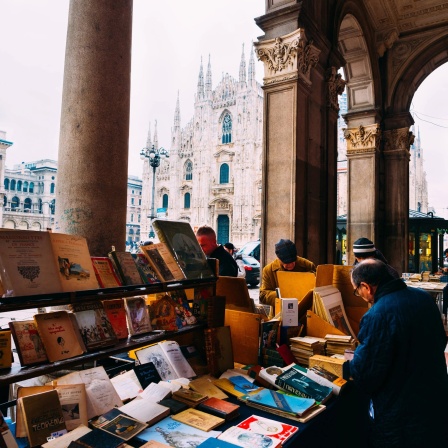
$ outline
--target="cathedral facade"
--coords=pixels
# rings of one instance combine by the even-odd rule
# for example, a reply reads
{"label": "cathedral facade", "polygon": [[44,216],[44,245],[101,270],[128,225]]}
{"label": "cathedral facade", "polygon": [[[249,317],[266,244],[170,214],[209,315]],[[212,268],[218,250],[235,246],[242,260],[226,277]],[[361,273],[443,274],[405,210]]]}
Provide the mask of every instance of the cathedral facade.
{"label": "cathedral facade", "polygon": [[[217,86],[213,89],[210,57],[205,75],[201,60],[193,115],[185,125],[181,126],[181,109],[178,96],[175,111],[168,158],[161,159],[160,164],[155,170],[145,159],[143,171],[143,181],[141,234],[144,239],[151,234],[151,222],[152,210],[158,216],[173,220],[183,220],[189,222],[194,230],[205,223],[215,229],[219,243],[233,242],[238,248],[248,241],[259,239],[261,230],[261,192],[262,160],[263,106],[263,90],[255,78],[254,52],[251,50],[247,69],[243,45],[238,79],[224,73]],[[148,131],[147,148],[158,148],[157,127],[155,127],[153,141]],[[152,201],[152,188],[155,172],[154,205]]]}

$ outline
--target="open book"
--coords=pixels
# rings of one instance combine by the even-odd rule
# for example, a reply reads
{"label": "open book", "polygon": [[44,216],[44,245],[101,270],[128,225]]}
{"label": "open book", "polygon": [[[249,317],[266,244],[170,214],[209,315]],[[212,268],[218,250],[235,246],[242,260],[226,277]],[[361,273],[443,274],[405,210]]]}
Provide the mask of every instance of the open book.
{"label": "open book", "polygon": [[197,375],[196,374],[184,356],[177,341],[163,341],[135,351],[137,358],[141,364],[152,362],[156,368],[162,380],[170,380],[178,378],[191,378]]}

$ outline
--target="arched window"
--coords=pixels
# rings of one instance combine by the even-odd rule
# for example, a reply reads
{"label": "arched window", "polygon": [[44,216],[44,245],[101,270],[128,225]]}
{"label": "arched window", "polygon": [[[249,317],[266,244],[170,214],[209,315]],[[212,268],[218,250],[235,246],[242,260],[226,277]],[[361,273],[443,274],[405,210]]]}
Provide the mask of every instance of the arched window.
{"label": "arched window", "polygon": [[16,196],[14,196],[11,201],[11,209],[14,210],[20,207],[20,201],[18,197]]}
{"label": "arched window", "polygon": [[184,207],[185,209],[189,209],[190,207],[191,196],[190,193],[186,193],[184,196]]}
{"label": "arched window", "polygon": [[10,188],[12,192],[13,191],[16,190],[16,180],[14,179],[12,179],[10,184]]}
{"label": "arched window", "polygon": [[231,143],[232,139],[232,120],[230,116],[230,114],[226,114],[223,120],[222,131],[222,143],[225,144]]}
{"label": "arched window", "polygon": [[54,215],[55,213],[55,199],[53,199],[50,204],[50,206],[51,214]]}
{"label": "arched window", "polygon": [[7,178],[5,178],[4,182],[4,186],[5,190],[9,190],[10,184],[10,180]]}
{"label": "arched window", "polygon": [[30,182],[29,187],[29,193],[34,193],[34,182]]}
{"label": "arched window", "polygon": [[191,161],[189,160],[188,160],[185,165],[185,180],[189,181],[192,180],[193,170],[193,165]]}
{"label": "arched window", "polygon": [[32,202],[30,198],[26,198],[24,201],[24,210],[31,210],[31,208]]}
{"label": "arched window", "polygon": [[3,202],[3,206],[6,207],[7,203],[7,198],[5,194]]}
{"label": "arched window", "polygon": [[220,184],[225,184],[229,183],[229,165],[225,163],[221,165],[220,170]]}
{"label": "arched window", "polygon": [[17,182],[17,191],[21,191],[22,189],[22,181],[20,180],[18,181]]}
{"label": "arched window", "polygon": [[28,192],[28,185],[29,185],[27,181],[26,180],[23,184],[23,192],[26,192],[24,193]]}
{"label": "arched window", "polygon": [[50,193],[53,194],[54,194],[55,190],[55,184],[53,183],[51,183],[50,188]]}
{"label": "arched window", "polygon": [[168,194],[164,194],[162,198],[162,207],[166,209],[168,208],[168,201],[169,199]]}

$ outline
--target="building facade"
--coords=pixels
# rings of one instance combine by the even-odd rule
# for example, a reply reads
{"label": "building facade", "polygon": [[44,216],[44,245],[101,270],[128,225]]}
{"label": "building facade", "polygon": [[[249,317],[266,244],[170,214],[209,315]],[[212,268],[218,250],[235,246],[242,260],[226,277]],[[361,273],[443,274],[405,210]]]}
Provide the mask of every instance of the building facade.
{"label": "building facade", "polygon": [[[170,219],[188,221],[194,229],[205,224],[212,226],[216,232],[219,243],[232,242],[238,247],[249,241],[259,238],[261,233],[261,187],[262,165],[263,99],[261,85],[255,80],[255,68],[254,53],[251,48],[247,69],[243,44],[238,79],[225,73],[214,90],[212,84],[212,70],[210,57],[205,75],[201,60],[193,115],[185,126],[181,126],[181,110],[178,97],[176,105],[168,158],[162,159],[156,171],[154,206],[158,215]],[[154,170],[145,159],[143,173],[142,235],[145,239],[151,231],[152,182]],[[158,148],[157,128],[155,126],[153,142],[149,129],[147,143],[148,149],[153,145]]]}

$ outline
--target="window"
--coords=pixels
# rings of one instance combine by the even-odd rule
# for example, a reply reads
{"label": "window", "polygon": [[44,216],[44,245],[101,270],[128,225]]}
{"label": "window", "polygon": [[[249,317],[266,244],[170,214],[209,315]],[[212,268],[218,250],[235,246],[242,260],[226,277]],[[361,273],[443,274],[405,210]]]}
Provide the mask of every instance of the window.
{"label": "window", "polygon": [[231,143],[232,139],[232,120],[230,116],[230,114],[226,114],[223,120],[222,133],[222,143],[225,144]]}
{"label": "window", "polygon": [[190,207],[191,196],[190,193],[186,193],[184,196],[184,207],[185,209],[189,209]]}
{"label": "window", "polygon": [[50,206],[51,214],[54,215],[55,213],[55,199],[53,199],[50,204]]}
{"label": "window", "polygon": [[24,210],[31,210],[31,208],[32,202],[30,198],[26,198],[24,201]]}
{"label": "window", "polygon": [[189,181],[192,180],[193,169],[193,165],[191,161],[189,160],[188,160],[185,165],[185,180]]}
{"label": "window", "polygon": [[53,194],[55,193],[55,183],[51,183],[50,188],[50,193]]}
{"label": "window", "polygon": [[10,188],[13,192],[16,188],[16,180],[12,179],[10,184]]}
{"label": "window", "polygon": [[130,217],[130,221],[133,222],[134,222],[134,214],[131,214]]}
{"label": "window", "polygon": [[164,194],[162,198],[162,207],[166,209],[168,208],[168,194]]}
{"label": "window", "polygon": [[140,224],[141,220],[141,216],[142,215],[138,214],[138,221]]}
{"label": "window", "polygon": [[18,181],[17,182],[17,191],[21,191],[22,189],[22,181],[20,180]]}
{"label": "window", "polygon": [[27,181],[26,180],[23,184],[23,192],[26,192],[24,193],[28,192],[28,185],[29,185]]}
{"label": "window", "polygon": [[10,184],[10,180],[7,178],[5,178],[4,182],[4,186],[5,190],[9,190]]}
{"label": "window", "polygon": [[142,202],[141,198],[140,198],[138,202],[138,204],[140,207]]}
{"label": "window", "polygon": [[131,205],[134,205],[134,201],[135,203],[133,196],[131,199]]}
{"label": "window", "polygon": [[29,193],[34,193],[34,182],[30,182],[29,187]]}
{"label": "window", "polygon": [[226,163],[225,163],[221,165],[220,170],[220,184],[225,184],[229,183],[229,165]]}
{"label": "window", "polygon": [[20,207],[20,201],[18,197],[16,196],[12,198],[11,203],[11,209],[14,210]]}

